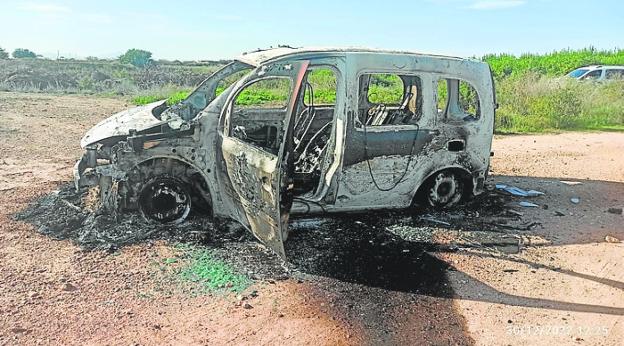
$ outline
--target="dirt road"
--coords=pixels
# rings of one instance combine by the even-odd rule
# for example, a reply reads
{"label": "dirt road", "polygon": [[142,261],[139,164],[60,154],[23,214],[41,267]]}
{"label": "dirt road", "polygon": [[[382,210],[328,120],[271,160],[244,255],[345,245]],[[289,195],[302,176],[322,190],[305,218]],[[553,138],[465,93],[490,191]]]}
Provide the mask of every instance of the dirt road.
{"label": "dirt road", "polygon": [[[534,136],[508,136],[495,138],[491,181],[542,191],[546,195],[529,199],[540,207],[524,208],[515,206],[521,199],[511,199],[512,208],[522,213],[523,222],[540,223],[522,234],[523,246],[519,253],[500,252],[496,246],[459,246],[459,251],[434,251],[429,243],[402,240],[382,230],[400,227],[419,230],[421,219],[408,213],[384,217],[361,215],[324,219],[295,221],[293,235],[287,245],[295,269],[286,280],[257,280],[252,288],[258,296],[249,296],[247,309],[242,306],[235,295],[212,294],[193,296],[176,289],[162,264],[176,249],[165,241],[150,241],[113,252],[82,250],[67,240],[57,241],[40,234],[32,225],[14,220],[13,215],[71,178],[71,166],[80,153],[77,142],[86,129],[111,113],[129,107],[121,100],[108,98],[0,93],[0,264],[0,344],[130,344],[270,344],[287,342],[297,344],[481,344],[485,345],[586,344],[618,345],[624,337],[624,244],[605,242],[605,236],[624,239],[623,216],[606,211],[624,204],[624,133],[575,133]],[[253,241],[239,245],[252,250],[259,247]]]}

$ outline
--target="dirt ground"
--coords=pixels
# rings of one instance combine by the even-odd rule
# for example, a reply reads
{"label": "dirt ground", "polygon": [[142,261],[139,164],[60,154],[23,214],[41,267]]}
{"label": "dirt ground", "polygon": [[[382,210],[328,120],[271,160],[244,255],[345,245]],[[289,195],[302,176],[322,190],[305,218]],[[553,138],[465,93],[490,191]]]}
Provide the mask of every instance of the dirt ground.
{"label": "dirt ground", "polygon": [[[160,264],[176,250],[166,241],[152,241],[124,247],[118,251],[85,251],[68,240],[58,241],[39,233],[32,224],[14,220],[14,215],[71,179],[72,165],[81,152],[77,141],[86,130],[104,117],[130,106],[122,100],[101,97],[0,93],[0,300],[0,344],[311,344],[445,344],[516,345],[556,344],[619,345],[624,337],[624,244],[604,240],[624,239],[624,216],[608,212],[608,208],[624,206],[624,133],[570,133],[551,135],[495,137],[491,181],[544,192],[544,196],[511,199],[509,207],[523,214],[521,221],[535,225],[520,233],[521,251],[503,251],[482,242],[477,246],[460,245],[455,251],[435,251],[419,243],[399,240],[377,230],[407,226],[417,229],[421,218],[403,215],[382,222],[358,215],[328,220],[297,221],[286,251],[305,254],[294,260],[297,271],[284,280],[255,280],[246,309],[235,295],[211,294],[194,296],[174,288]],[[343,242],[334,242],[331,235],[317,229],[341,229]],[[540,205],[536,208],[524,208],[516,205],[523,199]],[[240,246],[260,248],[251,241]]]}

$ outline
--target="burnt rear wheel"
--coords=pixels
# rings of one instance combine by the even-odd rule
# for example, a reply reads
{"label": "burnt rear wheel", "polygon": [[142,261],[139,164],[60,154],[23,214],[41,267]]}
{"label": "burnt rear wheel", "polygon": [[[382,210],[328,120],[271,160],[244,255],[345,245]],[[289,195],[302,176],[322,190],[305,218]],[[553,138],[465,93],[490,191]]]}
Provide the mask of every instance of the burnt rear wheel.
{"label": "burnt rear wheel", "polygon": [[163,223],[168,223],[177,224],[183,222],[189,214],[191,210],[191,196],[187,184],[180,180],[172,177],[162,176],[153,179],[143,186],[140,192],[139,199],[139,207],[143,215],[147,220],[151,220]]}
{"label": "burnt rear wheel", "polygon": [[461,179],[458,175],[451,171],[443,171],[436,174],[431,181],[426,191],[427,200],[430,206],[441,208],[449,208],[457,204],[461,199],[464,191],[464,187]]}

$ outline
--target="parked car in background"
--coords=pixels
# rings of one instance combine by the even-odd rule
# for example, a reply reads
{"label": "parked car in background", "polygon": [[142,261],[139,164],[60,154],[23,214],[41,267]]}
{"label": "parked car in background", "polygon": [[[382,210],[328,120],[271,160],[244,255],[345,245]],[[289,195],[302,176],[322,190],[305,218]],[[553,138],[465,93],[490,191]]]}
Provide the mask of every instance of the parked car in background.
{"label": "parked car in background", "polygon": [[578,80],[591,80],[598,81],[618,79],[624,79],[624,66],[616,66],[594,65],[578,68],[569,73],[568,76],[574,78]]}

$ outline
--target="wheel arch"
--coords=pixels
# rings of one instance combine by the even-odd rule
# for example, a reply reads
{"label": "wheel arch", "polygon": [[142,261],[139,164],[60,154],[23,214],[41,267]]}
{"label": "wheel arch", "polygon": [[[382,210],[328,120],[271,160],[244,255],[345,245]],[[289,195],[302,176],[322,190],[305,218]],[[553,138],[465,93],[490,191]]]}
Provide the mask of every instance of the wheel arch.
{"label": "wheel arch", "polygon": [[[412,193],[412,206],[416,203],[421,201],[424,195],[424,190],[432,181],[436,175],[442,172],[446,171],[450,171],[458,175],[466,187],[465,192],[472,193],[473,189],[473,183],[472,174],[465,167],[459,166],[447,166],[440,168],[434,169],[422,179]],[[461,197],[464,198],[465,196]]]}
{"label": "wheel arch", "polygon": [[213,215],[214,196],[210,188],[210,182],[209,178],[206,174],[206,172],[193,163],[179,156],[167,155],[156,155],[143,158],[134,165],[132,167],[129,171],[131,172],[136,169],[140,170],[145,167],[151,164],[156,165],[158,160],[168,161],[171,166],[170,169],[173,169],[173,166],[182,167],[187,170],[190,169],[202,179],[198,181],[194,181],[191,176],[175,177],[183,180],[190,185],[192,190],[191,193],[195,193],[200,196],[208,205],[211,216]]}

